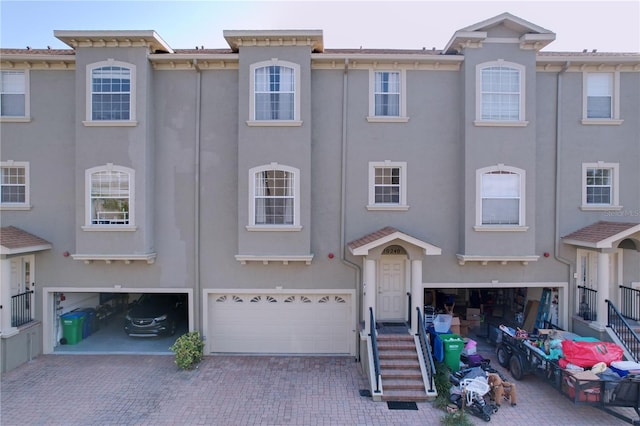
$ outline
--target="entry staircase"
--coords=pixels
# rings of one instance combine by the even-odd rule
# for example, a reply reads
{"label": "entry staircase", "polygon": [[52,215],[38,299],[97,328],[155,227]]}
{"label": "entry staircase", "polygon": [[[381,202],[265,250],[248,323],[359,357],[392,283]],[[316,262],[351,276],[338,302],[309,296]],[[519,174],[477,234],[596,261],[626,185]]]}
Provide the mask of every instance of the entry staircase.
{"label": "entry staircase", "polygon": [[409,401],[420,402],[429,401],[435,397],[426,394],[419,358],[414,337],[409,334],[380,334],[377,338],[383,391],[382,401]]}
{"label": "entry staircase", "polygon": [[[621,290],[626,293],[620,311],[611,301],[607,300],[607,309],[608,313],[607,326],[616,341],[624,347],[627,357],[636,362],[640,362],[640,316],[638,313],[640,297],[640,293],[638,290],[624,287],[621,286]],[[629,300],[634,303],[628,303]]]}

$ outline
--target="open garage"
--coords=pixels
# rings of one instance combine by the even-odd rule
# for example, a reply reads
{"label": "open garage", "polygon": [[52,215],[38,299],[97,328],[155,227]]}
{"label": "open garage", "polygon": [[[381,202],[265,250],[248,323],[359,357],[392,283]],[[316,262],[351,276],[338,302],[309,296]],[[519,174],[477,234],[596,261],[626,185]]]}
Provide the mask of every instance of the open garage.
{"label": "open garage", "polygon": [[189,331],[191,298],[189,293],[176,291],[152,291],[90,292],[67,288],[54,290],[48,288],[45,294],[45,306],[44,327],[45,353],[64,353],[170,353],[169,348],[176,338]]}
{"label": "open garage", "polygon": [[352,293],[271,293],[259,292],[251,293],[229,292],[219,293],[209,293],[207,308],[208,321],[206,334],[209,353],[301,354],[339,354],[350,355],[354,354],[355,326],[355,298]]}

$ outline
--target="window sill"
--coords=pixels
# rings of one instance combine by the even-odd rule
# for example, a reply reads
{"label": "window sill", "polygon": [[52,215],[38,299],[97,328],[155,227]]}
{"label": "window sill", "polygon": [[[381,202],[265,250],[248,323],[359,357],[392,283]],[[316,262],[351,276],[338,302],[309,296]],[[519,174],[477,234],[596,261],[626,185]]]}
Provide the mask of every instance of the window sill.
{"label": "window sill", "polygon": [[616,119],[582,119],[580,124],[587,125],[620,125],[622,124],[624,120]]}
{"label": "window sill", "polygon": [[581,205],[579,210],[586,211],[619,211],[623,209],[623,206],[615,205]]}
{"label": "window sill", "polygon": [[248,120],[246,122],[247,126],[252,127],[301,127],[304,121],[298,120]]}
{"label": "window sill", "polygon": [[81,229],[88,232],[132,232],[137,230],[137,226],[133,225],[91,225],[87,226],[82,226]]}
{"label": "window sill", "polygon": [[0,122],[3,123],[26,123],[31,122],[32,118],[30,117],[24,116],[22,117],[18,116],[14,117],[7,116],[3,117],[0,117]]}
{"label": "window sill", "polygon": [[126,264],[130,264],[135,261],[143,261],[149,264],[154,264],[157,256],[156,252],[146,254],[114,254],[110,255],[94,254],[72,254],[71,257],[75,260],[82,261],[86,264],[90,264],[94,261],[102,261],[107,264],[111,264],[116,261],[122,261]]}
{"label": "window sill", "polygon": [[278,256],[260,255],[235,255],[235,259],[243,265],[247,264],[249,262],[259,262],[265,265],[275,262],[282,263],[283,265],[287,265],[291,262],[303,262],[307,265],[310,265],[314,256],[313,254],[309,255],[282,255]]}
{"label": "window sill", "polygon": [[478,232],[524,232],[528,231],[529,227],[527,226],[503,225],[482,225],[480,226],[474,226],[474,230]]}
{"label": "window sill", "polygon": [[406,123],[409,121],[409,117],[397,117],[377,116],[367,116],[366,118],[367,122],[374,123]]}
{"label": "window sill", "polygon": [[120,121],[112,120],[114,121],[108,120],[101,121],[99,120],[95,120],[93,121],[84,121],[82,122],[85,127],[135,127],[138,125],[138,121],[132,120],[124,120]]}
{"label": "window sill", "polygon": [[529,122],[527,121],[504,121],[480,120],[476,120],[472,123],[477,127],[524,127],[528,126]]}
{"label": "window sill", "polygon": [[366,208],[369,211],[407,211],[409,210],[409,206],[407,205],[367,205]]}
{"label": "window sill", "polygon": [[302,226],[298,226],[266,225],[247,225],[245,230],[252,232],[297,232],[302,230]]}
{"label": "window sill", "polygon": [[31,210],[32,206],[30,205],[0,205],[0,211],[26,211]]}

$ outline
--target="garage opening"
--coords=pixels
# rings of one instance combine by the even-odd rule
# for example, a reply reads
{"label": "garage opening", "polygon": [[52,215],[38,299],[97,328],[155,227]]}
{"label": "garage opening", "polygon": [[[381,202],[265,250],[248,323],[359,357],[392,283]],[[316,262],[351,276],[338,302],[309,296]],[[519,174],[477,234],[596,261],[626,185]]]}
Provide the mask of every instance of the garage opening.
{"label": "garage opening", "polygon": [[558,326],[559,320],[559,295],[558,288],[546,287],[504,287],[494,288],[442,288],[436,289],[428,288],[424,290],[424,302],[425,312],[443,313],[453,315],[451,331],[464,337],[477,337],[486,338],[491,342],[495,343],[500,336],[498,329],[500,323],[513,328],[519,327],[532,331],[537,322],[543,320],[546,327]]}
{"label": "garage opening", "polygon": [[154,353],[165,354],[171,353],[168,349],[179,336],[187,332],[189,328],[189,297],[187,293],[127,293],[85,292],[53,292],[54,314],[53,323],[54,353],[97,353],[114,354],[141,353],[150,354]]}

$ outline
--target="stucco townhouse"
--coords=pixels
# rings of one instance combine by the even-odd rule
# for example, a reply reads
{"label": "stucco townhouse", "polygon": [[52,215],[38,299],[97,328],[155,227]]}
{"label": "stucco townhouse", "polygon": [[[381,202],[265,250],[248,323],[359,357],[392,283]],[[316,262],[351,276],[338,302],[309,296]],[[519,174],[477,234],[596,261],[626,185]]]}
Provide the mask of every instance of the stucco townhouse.
{"label": "stucco townhouse", "polygon": [[487,315],[514,321],[532,301],[547,306],[545,321],[558,327],[604,338],[612,305],[624,316],[638,316],[640,272],[640,53],[554,52],[548,48],[557,34],[507,12],[457,31],[442,49],[334,49],[324,46],[322,30],[224,31],[227,48],[174,49],[154,31],[54,31],[69,49],[1,49],[1,164],[0,340],[3,372],[42,353],[55,353],[61,344],[60,316],[81,307],[130,303],[132,294],[167,293],[186,296],[188,330],[199,330],[206,341],[205,353],[333,354],[368,360],[372,323],[404,323],[414,335],[425,306],[441,309],[443,296],[460,308],[472,306],[474,292],[483,296]]}

